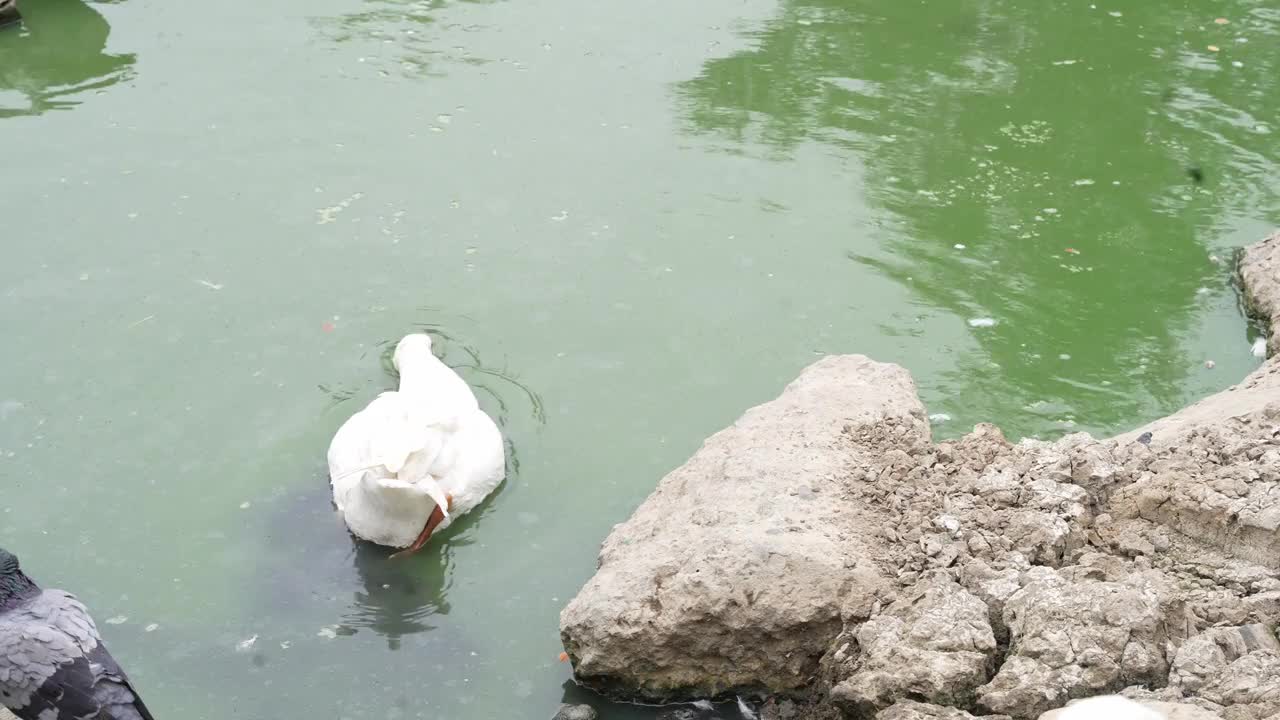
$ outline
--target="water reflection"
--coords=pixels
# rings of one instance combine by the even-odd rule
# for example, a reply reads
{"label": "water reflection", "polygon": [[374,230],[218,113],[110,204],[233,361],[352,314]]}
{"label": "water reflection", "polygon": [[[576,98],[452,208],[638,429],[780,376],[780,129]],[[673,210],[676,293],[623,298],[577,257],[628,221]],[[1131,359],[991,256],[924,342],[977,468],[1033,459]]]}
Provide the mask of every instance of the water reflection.
{"label": "water reflection", "polygon": [[[471,54],[465,46],[458,45],[446,46],[439,41],[439,30],[455,28],[467,32],[478,30],[479,26],[450,24],[442,19],[444,12],[457,3],[449,0],[366,0],[359,11],[333,18],[325,17],[314,19],[315,24],[332,42],[346,44],[356,42],[373,43],[359,59],[359,63],[376,68],[381,75],[425,76],[439,74],[434,65],[442,61],[479,65],[486,61]],[[461,0],[468,4],[482,4],[493,0]]]}
{"label": "water reflection", "polygon": [[71,108],[78,104],[82,93],[92,90],[101,90],[132,77],[135,56],[131,54],[109,54],[105,50],[110,30],[108,23],[100,13],[81,0],[38,0],[22,4],[23,23],[20,29],[7,28],[0,36],[0,118],[40,114],[52,110]]}
{"label": "water reflection", "polygon": [[[353,538],[332,506],[327,483],[283,499],[273,513],[269,540],[259,559],[268,615],[284,618],[312,617],[321,636],[344,637],[371,631],[386,639],[389,648],[398,650],[404,637],[434,629],[431,617],[450,612],[446,598],[451,568],[451,548],[446,542],[434,543],[411,557],[390,560],[391,550]],[[452,528],[441,537],[452,535]]]}
{"label": "water reflection", "polygon": [[[877,237],[850,239],[849,258],[908,285],[927,308],[943,308],[963,318],[992,317],[997,325],[971,331],[983,356],[966,359],[938,390],[966,421],[999,417],[1013,433],[1053,434],[1086,422],[1093,429],[1173,410],[1186,401],[1188,377],[1204,358],[1188,356],[1187,337],[1208,292],[1225,292],[1230,268],[1209,258],[1240,219],[1256,218],[1276,201],[1277,150],[1268,123],[1280,109],[1280,97],[1264,90],[1280,59],[1274,19],[1240,2],[1226,8],[1132,6],[1116,14],[1086,6],[973,0],[922,11],[916,4],[787,0],[778,18],[753,34],[753,49],[707,63],[701,75],[679,87],[689,131],[723,151],[787,161],[806,143],[856,157],[866,169],[868,199],[879,211]],[[1191,165],[1206,168],[1203,187],[1187,176]],[[1241,21],[1233,26],[1212,23],[1218,12]]]}
{"label": "water reflection", "polygon": [[363,589],[355,592],[351,607],[345,617],[345,624],[355,629],[367,628],[386,638],[389,649],[399,650],[403,636],[435,629],[429,621],[432,616],[449,612],[446,595],[450,566],[451,548],[438,542],[407,558],[390,559],[391,552],[386,548],[353,539],[355,546],[354,566]]}

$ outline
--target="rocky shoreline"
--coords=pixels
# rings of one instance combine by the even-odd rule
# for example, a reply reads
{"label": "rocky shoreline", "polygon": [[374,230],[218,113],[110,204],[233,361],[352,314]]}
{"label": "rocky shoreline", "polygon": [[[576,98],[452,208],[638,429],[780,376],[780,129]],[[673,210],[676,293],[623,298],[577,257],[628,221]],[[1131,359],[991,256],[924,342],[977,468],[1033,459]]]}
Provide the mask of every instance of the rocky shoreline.
{"label": "rocky shoreline", "polygon": [[[739,695],[762,702],[763,718],[803,717],[961,720],[975,715],[1038,719],[1076,698],[1115,692],[1148,702],[1172,719],[1263,720],[1280,712],[1280,467],[1280,360],[1273,357],[1238,385],[1155,422],[1107,441],[1076,433],[1055,442],[1008,443],[996,427],[983,424],[959,440],[935,443],[911,376],[903,368],[854,355],[825,358],[806,369],[777,399],[750,410],[659,483],[654,493],[604,541],[597,572],[561,614],[561,634],[578,682],[614,697],[660,703]],[[1280,316],[1280,238],[1280,233],[1243,251],[1238,268],[1248,307],[1272,326]]]}

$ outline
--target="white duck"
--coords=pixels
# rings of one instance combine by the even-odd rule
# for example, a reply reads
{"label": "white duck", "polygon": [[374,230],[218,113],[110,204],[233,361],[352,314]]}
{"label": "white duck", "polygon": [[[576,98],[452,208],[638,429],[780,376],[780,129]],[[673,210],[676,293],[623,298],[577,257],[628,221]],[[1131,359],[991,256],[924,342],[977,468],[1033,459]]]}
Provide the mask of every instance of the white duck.
{"label": "white duck", "polygon": [[502,435],[491,418],[479,408],[475,395],[462,378],[433,355],[429,335],[411,334],[399,341],[392,360],[400,375],[399,391],[384,392],[338,428],[327,453],[334,503],[353,534],[370,542],[404,549],[402,555],[419,550],[434,532],[448,526],[456,517],[470,511],[499,486],[505,477],[505,458]]}
{"label": "white duck", "polygon": [[1161,712],[1124,697],[1116,695],[1106,695],[1077,700],[1062,708],[1043,714],[1039,720],[1167,720],[1166,716]]}

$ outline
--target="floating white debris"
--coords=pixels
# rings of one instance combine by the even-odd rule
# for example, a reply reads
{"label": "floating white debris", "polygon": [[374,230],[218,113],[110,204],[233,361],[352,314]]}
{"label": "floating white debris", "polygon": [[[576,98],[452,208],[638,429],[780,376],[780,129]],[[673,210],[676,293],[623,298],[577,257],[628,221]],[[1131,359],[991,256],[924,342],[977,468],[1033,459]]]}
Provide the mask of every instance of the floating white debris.
{"label": "floating white debris", "polygon": [[364,196],[362,192],[356,192],[335,205],[317,210],[317,225],[322,225],[335,222],[337,215],[344,211],[355,201],[360,199]]}
{"label": "floating white debris", "polygon": [[259,636],[256,634],[244,640],[243,640],[237,644],[236,649],[239,652],[246,652],[252,649],[256,643]]}
{"label": "floating white debris", "polygon": [[119,625],[128,621],[128,617],[123,615],[118,615],[113,617],[109,618],[105,621],[107,624],[114,625]]}
{"label": "floating white debris", "polygon": [[1061,353],[1063,354],[1059,354],[1058,358],[1065,361],[1071,359],[1071,355],[1066,353]]}
{"label": "floating white debris", "polygon": [[966,245],[960,243],[956,243],[953,247],[958,250],[962,250],[966,249]]}
{"label": "floating white debris", "polygon": [[969,326],[976,328],[986,328],[995,326],[998,322],[993,318],[987,317],[971,318],[968,321]]}
{"label": "floating white debris", "polygon": [[1236,68],[1243,68],[1245,64],[1241,61],[1235,60],[1231,62],[1231,65]]}
{"label": "floating white debris", "polygon": [[1095,180],[1087,178],[1082,178],[1074,181],[1074,186],[1090,186],[1095,184]]}
{"label": "floating white debris", "polygon": [[327,626],[320,629],[317,634],[320,637],[327,639],[334,639],[337,637],[336,626]]}
{"label": "floating white debris", "polygon": [[952,419],[950,415],[946,413],[935,413],[928,416],[929,421],[935,423],[942,423],[950,421]]}
{"label": "floating white debris", "polygon": [[1261,358],[1265,358],[1267,354],[1267,342],[1265,337],[1258,337],[1251,346],[1251,353],[1254,357]]}
{"label": "floating white debris", "polygon": [[1067,66],[1076,64],[1081,61],[1075,59],[1069,59],[1065,60],[1054,61],[1052,64],[1056,66]]}
{"label": "floating white debris", "polygon": [[708,711],[714,711],[714,705],[710,701],[706,700],[699,700],[692,703],[695,707],[701,710]]}
{"label": "floating white debris", "polygon": [[1215,361],[1211,360],[1206,360],[1204,363],[1204,367],[1207,369],[1213,369],[1216,365]]}
{"label": "floating white debris", "polygon": [[563,221],[567,219],[569,215],[567,210],[562,210],[559,214],[550,218],[551,220],[558,221]]}
{"label": "floating white debris", "polygon": [[279,645],[281,649],[285,649],[286,650],[290,648],[292,644],[291,641],[282,641]]}
{"label": "floating white debris", "polygon": [[243,502],[239,505],[240,509],[247,509],[251,507],[251,502],[247,501]]}
{"label": "floating white debris", "polygon": [[155,623],[151,623],[144,628],[144,631],[149,633],[159,629],[159,625]]}

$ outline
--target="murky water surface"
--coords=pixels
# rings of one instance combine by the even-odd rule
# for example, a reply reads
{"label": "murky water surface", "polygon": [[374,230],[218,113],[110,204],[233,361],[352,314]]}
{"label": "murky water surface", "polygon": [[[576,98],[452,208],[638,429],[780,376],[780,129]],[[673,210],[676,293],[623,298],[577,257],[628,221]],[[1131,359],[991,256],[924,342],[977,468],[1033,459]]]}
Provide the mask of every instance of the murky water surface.
{"label": "murky water surface", "polygon": [[[563,696],[592,699],[608,718],[651,717],[651,710],[609,705],[573,690],[558,655],[557,613],[592,571],[599,541],[674,467],[748,406],[767,399],[822,353],[860,352],[909,367],[943,437],[995,420],[1012,436],[1118,432],[1237,381],[1257,363],[1230,282],[1231,249],[1258,239],[1277,222],[1280,12],[1262,2],[889,2],[817,0],[613,3],[329,0],[266,3],[22,0],[26,26],[0,31],[0,194],[3,204],[0,304],[0,538],[42,580],[84,595],[157,714],[166,718],[548,718]],[[417,327],[441,333],[447,359],[476,384],[514,446],[512,477],[492,501],[408,562],[351,542],[329,508],[323,453],[336,426],[393,381],[382,361],[386,343]]]}

